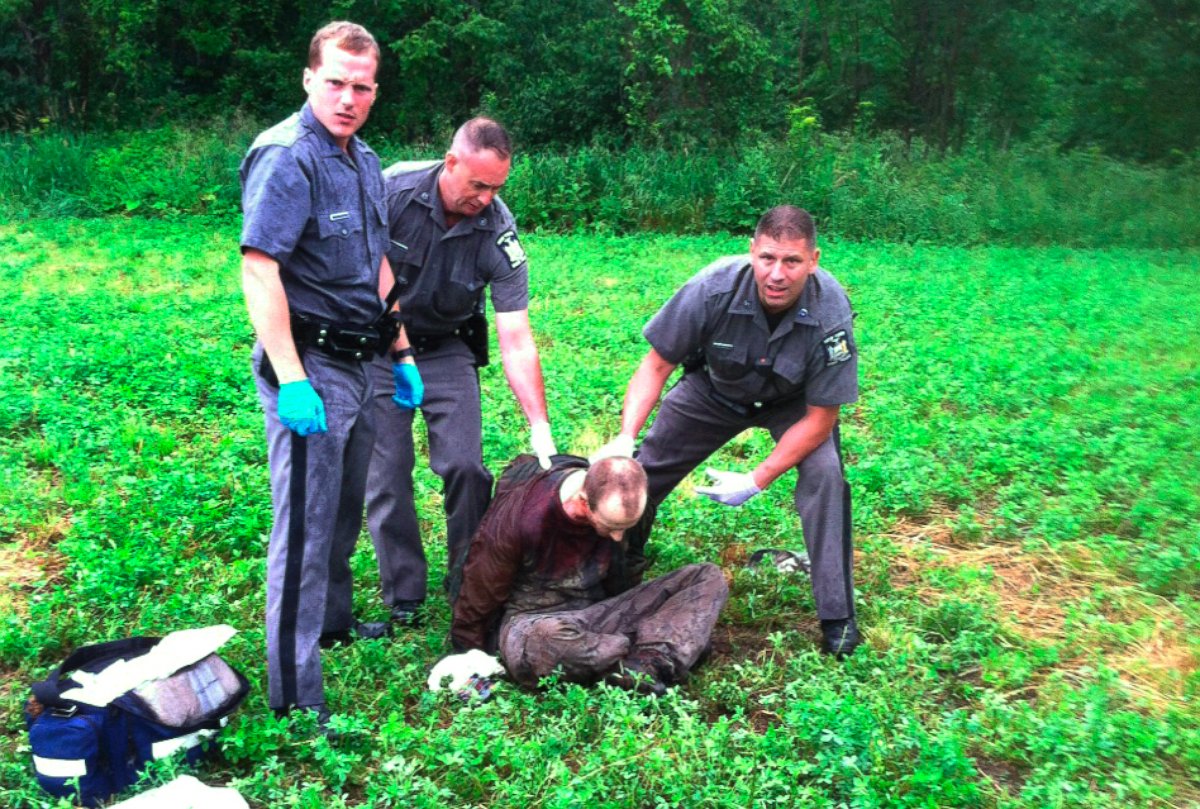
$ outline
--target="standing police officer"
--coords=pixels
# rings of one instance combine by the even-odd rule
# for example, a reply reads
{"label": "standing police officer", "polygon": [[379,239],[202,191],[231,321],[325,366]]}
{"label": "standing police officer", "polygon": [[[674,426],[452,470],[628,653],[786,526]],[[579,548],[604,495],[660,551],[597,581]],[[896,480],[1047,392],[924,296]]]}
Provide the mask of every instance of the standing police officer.
{"label": "standing police officer", "polygon": [[[355,134],[367,118],[377,93],[375,77],[380,51],[370,32],[350,22],[331,22],[312,38],[303,84],[309,100],[299,112],[258,136],[241,165],[244,221],[241,239],[243,288],[250,317],[258,337],[253,356],[257,388],[265,414],[274,516],[268,554],[266,623],[270,706],[281,714],[298,707],[314,710],[323,729],[328,721],[318,646],[331,639],[381,635],[390,626],[355,623],[352,615],[350,555],[360,529],[366,471],[374,435],[371,382],[365,364],[375,353],[406,348],[408,343],[385,301],[394,282],[386,257],[387,235],[382,173],[378,157]],[[421,382],[412,359],[387,368],[399,405],[420,404]]]}
{"label": "standing police officer", "polygon": [[[408,333],[426,385],[422,410],[427,428],[431,469],[443,479],[449,571],[455,570],[490,501],[492,477],[482,460],[482,420],[478,368],[487,363],[487,325],[483,316],[485,287],[490,287],[501,357],[508,382],[531,427],[531,445],[545,469],[556,451],[549,427],[540,359],[528,318],[528,267],[512,215],[497,194],[508,178],[513,147],[505,129],[493,120],[477,116],[460,126],[443,161],[414,169],[413,164],[396,164],[386,174],[390,237],[389,257],[400,286]],[[384,599],[398,625],[412,625],[426,596],[427,567],[415,510],[412,476],[414,465],[413,412],[395,409],[377,392],[375,409],[379,427],[367,485],[367,520],[377,553]],[[385,363],[375,363],[371,371],[379,381],[390,373]],[[448,575],[447,589],[456,586]]]}
{"label": "standing police officer", "polygon": [[[651,347],[627,387],[620,433],[592,458],[632,454],[637,434],[658,402],[668,376],[682,363],[686,373],[668,393],[636,456],[649,475],[649,514],[697,464],[748,427],[765,427],[776,441],[775,449],[750,472],[708,471],[715,484],[697,491],[724,505],[738,506],[755,496],[791,467],[799,472],[794,496],[812,566],[813,591],[823,634],[823,650],[842,658],[861,643],[854,615],[849,489],[842,470],[837,424],[841,405],[857,401],[857,354],[852,332],[852,311],[844,289],[820,267],[814,223],[806,210],[782,205],[767,212],[757,225],[748,256],[722,259],[705,268],[682,287],[646,326],[643,333]],[[628,568],[636,578],[644,566],[645,531],[631,540]]]}

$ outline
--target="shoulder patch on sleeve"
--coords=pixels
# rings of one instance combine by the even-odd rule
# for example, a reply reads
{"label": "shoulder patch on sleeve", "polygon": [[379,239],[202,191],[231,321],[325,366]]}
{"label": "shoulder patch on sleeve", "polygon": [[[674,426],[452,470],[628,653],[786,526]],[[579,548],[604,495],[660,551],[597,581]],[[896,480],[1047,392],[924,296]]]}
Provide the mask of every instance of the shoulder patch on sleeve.
{"label": "shoulder patch on sleeve", "polygon": [[509,229],[499,235],[496,241],[497,246],[503,251],[509,262],[511,267],[515,269],[528,260],[519,242],[515,230]]}
{"label": "shoulder patch on sleeve", "polygon": [[851,359],[852,355],[847,338],[847,331],[839,330],[824,338],[822,342],[826,356],[826,367],[831,366],[845,362]]}

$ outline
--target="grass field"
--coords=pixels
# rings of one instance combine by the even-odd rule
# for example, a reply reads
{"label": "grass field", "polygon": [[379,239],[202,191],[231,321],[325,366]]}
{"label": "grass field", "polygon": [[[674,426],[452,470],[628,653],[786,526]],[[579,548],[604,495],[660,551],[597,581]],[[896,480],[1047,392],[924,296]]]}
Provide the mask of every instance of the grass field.
{"label": "grass field", "polygon": [[[247,365],[252,339],[238,284],[235,224],[211,219],[141,220],[112,218],[0,224],[0,806],[53,806],[33,781],[20,710],[29,684],[78,644],[227,621],[241,631],[224,652],[256,686],[199,775],[209,783],[233,783],[255,806],[736,807],[1179,807],[1200,805],[1200,429],[1200,251],[955,248],[827,241],[822,261],[851,291],[862,358],[862,401],[845,411],[843,437],[855,499],[858,604],[868,645],[843,665],[821,656],[807,581],[741,565],[757,546],[802,546],[787,477],[742,509],[726,509],[694,495],[689,481],[666,502],[651,549],[653,574],[696,560],[718,560],[732,576],[732,597],[717,630],[714,657],[691,681],[660,700],[559,684],[537,695],[502,684],[495,699],[471,709],[425,691],[427,669],[447,650],[448,607],[435,599],[429,626],[388,643],[363,643],[325,655],[328,696],[345,737],[331,745],[271,717],[265,703],[263,646],[264,560],[270,513],[262,424]],[[561,449],[587,453],[615,432],[625,382],[645,349],[639,329],[671,291],[707,260],[744,249],[743,237],[532,236],[523,239],[533,265],[532,317],[542,351],[555,434]],[[486,461],[494,471],[525,446],[526,430],[498,365],[484,371]],[[416,484],[434,578],[445,566],[439,481],[423,468]],[[369,541],[355,555],[358,612],[367,619],[383,617]],[[743,470],[768,450],[764,435],[750,433],[725,448],[718,463]],[[168,761],[152,777],[174,774]]]}

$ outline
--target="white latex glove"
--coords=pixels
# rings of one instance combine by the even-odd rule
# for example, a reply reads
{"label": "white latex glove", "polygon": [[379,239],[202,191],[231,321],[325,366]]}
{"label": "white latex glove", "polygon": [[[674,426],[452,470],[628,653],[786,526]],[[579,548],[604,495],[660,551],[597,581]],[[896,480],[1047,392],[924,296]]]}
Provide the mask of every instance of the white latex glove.
{"label": "white latex glove", "polygon": [[548,422],[539,421],[531,425],[531,445],[534,452],[537,456],[542,469],[549,469],[551,465],[551,456],[559,454],[552,436],[550,426]]}
{"label": "white latex glove", "polygon": [[473,649],[465,653],[447,656],[433,666],[427,682],[429,689],[436,692],[443,687],[443,680],[447,677],[451,677],[448,688],[453,691],[457,691],[465,687],[472,676],[492,677],[503,672],[504,668],[498,659],[478,649]]}
{"label": "white latex glove", "polygon": [[599,449],[599,450],[589,457],[589,462],[594,463],[605,458],[612,457],[632,457],[635,443],[634,439],[623,434],[619,434]]}
{"label": "white latex glove", "polygon": [[751,474],[747,473],[719,471],[710,467],[706,469],[706,473],[715,481],[714,485],[696,488],[697,493],[706,496],[719,503],[730,506],[739,506],[761,492],[760,488],[755,484]]}

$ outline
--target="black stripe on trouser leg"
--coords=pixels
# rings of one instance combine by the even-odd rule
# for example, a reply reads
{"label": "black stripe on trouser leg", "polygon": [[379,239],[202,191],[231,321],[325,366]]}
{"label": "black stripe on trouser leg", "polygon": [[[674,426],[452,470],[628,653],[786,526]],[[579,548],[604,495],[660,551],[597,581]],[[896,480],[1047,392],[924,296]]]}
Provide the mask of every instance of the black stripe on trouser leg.
{"label": "black stripe on trouser leg", "polygon": [[851,571],[853,558],[852,539],[852,496],[849,484],[846,478],[840,443],[840,424],[834,426],[832,435],[839,462],[839,467],[843,480],[842,512],[843,510],[842,566],[847,603],[847,616],[851,618],[855,617],[855,607]]}
{"label": "black stripe on trouser leg", "polygon": [[291,441],[291,463],[289,487],[289,516],[284,577],[281,596],[279,636],[278,640],[283,708],[295,707],[297,701],[296,626],[299,609],[299,597],[304,558],[307,468],[307,437],[289,433]]}

